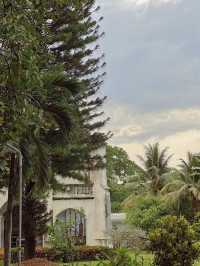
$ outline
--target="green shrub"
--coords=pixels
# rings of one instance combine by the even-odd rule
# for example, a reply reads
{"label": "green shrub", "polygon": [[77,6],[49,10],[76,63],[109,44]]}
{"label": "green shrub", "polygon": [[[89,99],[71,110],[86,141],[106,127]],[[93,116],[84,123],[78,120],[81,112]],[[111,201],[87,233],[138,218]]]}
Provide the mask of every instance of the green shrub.
{"label": "green shrub", "polygon": [[107,261],[102,261],[98,263],[98,266],[142,266],[144,265],[144,261],[143,257],[142,257],[137,254],[136,253],[134,257],[131,257],[126,249],[121,249],[114,252],[109,256],[107,256]]}
{"label": "green shrub", "polygon": [[112,250],[108,248],[104,247],[94,246],[81,246],[79,247],[77,246],[72,249],[66,249],[64,250],[52,248],[41,249],[37,249],[36,256],[36,257],[41,258],[46,258],[51,261],[61,261],[67,263],[67,262],[78,261],[93,261],[101,259],[105,259],[107,254],[112,253]]}
{"label": "green shrub", "polygon": [[49,226],[48,231],[49,243],[51,247],[57,250],[61,250],[60,251],[68,249],[73,249],[74,244],[73,241],[72,237],[70,237],[67,233],[70,226],[70,223],[69,225],[62,221],[58,220],[54,223],[55,224]]}
{"label": "green shrub", "polygon": [[161,219],[157,227],[154,231],[150,233],[149,238],[151,243],[150,245],[151,249],[155,255],[154,264],[158,266],[191,266],[198,257],[200,253],[199,245],[196,241],[196,233],[186,219],[182,217],[179,218],[175,216],[168,216]]}
{"label": "green shrub", "polygon": [[200,212],[198,212],[195,216],[192,221],[192,227],[195,232],[196,232],[196,236],[197,240],[199,240],[200,242]]}

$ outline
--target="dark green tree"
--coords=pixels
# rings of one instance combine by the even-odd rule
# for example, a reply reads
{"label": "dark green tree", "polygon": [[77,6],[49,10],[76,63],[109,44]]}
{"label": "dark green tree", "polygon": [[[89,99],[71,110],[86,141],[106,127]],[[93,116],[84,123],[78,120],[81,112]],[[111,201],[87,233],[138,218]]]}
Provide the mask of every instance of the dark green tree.
{"label": "dark green tree", "polygon": [[[103,60],[104,56],[100,51],[97,41],[104,35],[100,31],[100,27],[99,23],[102,18],[96,19],[99,8],[96,4],[94,0],[85,0],[81,1],[62,1],[62,3],[53,3],[49,15],[51,21],[49,25],[50,31],[49,45],[52,53],[55,57],[55,64],[60,63],[64,66],[65,75],[65,79],[56,81],[60,88],[60,93],[64,93],[68,87],[66,80],[75,80],[79,82],[80,88],[78,92],[75,89],[71,91],[70,103],[76,106],[78,113],[77,122],[70,140],[70,145],[65,146],[62,153],[66,155],[59,158],[58,154],[53,155],[54,166],[60,171],[60,169],[66,169],[66,173],[70,171],[73,174],[89,165],[89,169],[93,163],[87,163],[92,160],[91,156],[91,152],[97,149],[103,145],[110,135],[101,132],[100,130],[105,124],[107,119],[99,118],[104,114],[99,110],[107,97],[100,97],[99,90],[103,82],[104,73],[103,68],[105,64]],[[52,145],[53,150],[60,150],[63,145],[63,141],[60,137],[60,133],[58,128],[56,132],[51,131],[47,133],[47,138]],[[53,135],[54,141],[50,141]],[[76,171],[72,171],[74,168]]]}
{"label": "dark green tree", "polygon": [[[8,141],[14,141],[17,143],[23,131],[30,123],[30,115],[38,121],[40,120],[39,109],[40,109],[34,100],[34,95],[45,95],[42,80],[42,74],[39,69],[41,46],[40,39],[35,37],[39,35],[38,34],[34,24],[35,12],[31,1],[0,1],[0,10],[1,14],[0,19],[0,41],[1,45],[0,52],[0,102],[2,103],[1,116],[3,117],[0,129],[1,145]],[[12,218],[13,203],[16,198],[16,191],[18,176],[17,158],[14,154],[10,154],[10,174],[7,181],[8,191],[8,200],[6,216],[5,233],[5,249],[4,264],[9,266],[10,258],[10,249]]]}
{"label": "dark green tree", "polygon": [[139,175],[141,176],[142,174],[142,170],[136,163],[129,159],[127,152],[123,149],[119,147],[115,147],[108,145],[107,146],[106,154],[107,160],[107,174],[109,183],[117,183],[118,181],[127,182],[135,178]]}
{"label": "dark green tree", "polygon": [[[0,69],[3,70],[0,77],[1,89],[1,101],[3,105],[3,124],[1,128],[1,136],[5,137],[1,143],[12,140],[21,148],[21,144],[32,131],[35,135],[33,144],[37,149],[39,155],[43,156],[45,151],[49,163],[46,168],[41,163],[41,157],[37,156],[39,165],[33,160],[29,167],[29,173],[24,176],[28,181],[34,179],[37,184],[41,177],[43,181],[47,177],[45,184],[55,184],[54,176],[58,173],[64,175],[80,177],[77,171],[85,169],[89,170],[97,165],[97,158],[92,158],[91,152],[104,144],[109,135],[98,132],[108,119],[98,120],[102,112],[96,112],[97,108],[101,107],[105,99],[95,96],[100,87],[104,73],[97,72],[105,65],[101,60],[103,56],[94,57],[99,47],[92,48],[92,45],[102,36],[98,32],[99,25],[92,15],[99,9],[94,7],[95,1],[41,1],[13,1],[6,4],[2,1],[1,5],[3,12],[1,27],[1,40],[2,40]],[[9,197],[10,206],[8,222],[11,226],[11,216],[14,198]],[[11,181],[10,195],[16,196],[14,182]],[[5,246],[9,246],[10,233],[6,233],[7,239]],[[13,177],[17,180],[17,168],[13,173]],[[5,259],[6,266],[9,260],[6,254]],[[24,149],[23,151],[25,163],[26,161]],[[42,148],[38,149],[38,142]],[[14,163],[16,169],[16,158]],[[51,188],[47,185],[46,189]]]}
{"label": "dark green tree", "polygon": [[[43,236],[48,230],[48,223],[52,218],[52,213],[47,211],[47,203],[44,195],[38,195],[34,188],[36,184],[30,181],[29,183],[27,182],[24,189],[23,198],[23,208],[22,219],[23,223],[22,227],[23,231],[22,233],[25,240],[24,247],[24,255],[25,259],[32,258],[35,254],[36,240],[43,237]],[[19,218],[19,209],[16,204],[13,211],[13,233],[18,234]]]}
{"label": "dark green tree", "polygon": [[134,161],[130,160],[128,155],[125,150],[119,147],[115,147],[113,146],[107,145],[106,152],[106,163],[108,182],[110,187],[112,207],[112,212],[120,212],[122,209],[122,203],[131,195],[136,195],[143,192],[144,188],[141,183],[144,183],[143,176],[143,171]]}

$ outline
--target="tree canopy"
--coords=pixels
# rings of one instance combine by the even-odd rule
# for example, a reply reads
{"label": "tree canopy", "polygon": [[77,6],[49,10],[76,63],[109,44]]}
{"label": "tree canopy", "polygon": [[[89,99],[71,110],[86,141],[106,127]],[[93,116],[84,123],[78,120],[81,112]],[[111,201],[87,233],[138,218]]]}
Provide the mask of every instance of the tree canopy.
{"label": "tree canopy", "polygon": [[[23,154],[23,162],[24,186],[30,183],[34,184],[33,189],[48,190],[56,185],[56,175],[69,176],[79,178],[84,169],[89,170],[100,166],[101,159],[91,155],[93,151],[104,145],[110,134],[102,133],[101,129],[105,124],[108,118],[102,118],[103,112],[98,110],[103,104],[106,97],[101,97],[98,93],[105,74],[103,68],[105,64],[97,42],[104,35],[100,31],[99,24],[102,18],[95,14],[99,9],[94,0],[73,1],[39,1],[15,0],[13,1],[0,1],[0,44],[0,104],[1,108],[0,117],[0,143],[2,148],[7,141],[17,146]],[[9,190],[6,235],[9,241],[10,229],[14,201],[17,195],[16,190],[18,171],[17,158],[12,155],[12,160],[7,159],[9,152],[1,159],[8,163],[2,170],[2,185],[8,185]],[[4,175],[4,168],[10,168],[10,174]],[[7,255],[5,264],[9,261]]]}

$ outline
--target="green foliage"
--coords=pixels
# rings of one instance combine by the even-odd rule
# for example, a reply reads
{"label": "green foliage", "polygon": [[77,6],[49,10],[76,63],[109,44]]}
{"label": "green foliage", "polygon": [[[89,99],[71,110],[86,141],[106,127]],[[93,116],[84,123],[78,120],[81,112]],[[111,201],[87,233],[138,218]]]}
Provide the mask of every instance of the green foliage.
{"label": "green foliage", "polygon": [[[144,186],[142,186],[143,181],[143,172],[141,168],[132,161],[130,160],[126,151],[121,148],[108,145],[107,144],[106,155],[107,163],[106,161],[107,173],[108,183],[110,187],[112,207],[112,212],[120,212],[122,209],[122,205],[123,201],[133,194],[137,194],[143,191],[144,193]],[[124,184],[117,184],[122,183]]]}
{"label": "green foliage", "polygon": [[191,223],[192,225],[193,230],[195,231],[197,240],[200,241],[200,212],[198,212],[193,219]]}
{"label": "green foliage", "polygon": [[57,220],[54,224],[49,226],[48,234],[49,238],[49,243],[52,248],[57,250],[59,251],[63,251],[71,249],[73,249],[73,242],[71,238],[67,233],[70,225],[68,225],[64,222],[59,220]]}
{"label": "green foliage", "polygon": [[107,146],[106,156],[107,162],[107,175],[109,184],[116,183],[119,181],[127,182],[131,177],[138,176],[142,172],[139,166],[137,166],[134,162],[129,159],[128,155],[125,150],[119,147],[115,147],[108,145]]}
{"label": "green foliage", "polygon": [[112,202],[111,208],[112,206],[112,212],[120,212],[122,210],[122,206],[121,206],[123,201],[132,194],[132,188],[123,184],[119,185],[117,184],[113,184],[110,186],[111,204]]}
{"label": "green foliage", "polygon": [[184,217],[177,218],[176,216],[168,216],[163,218],[162,218],[158,224],[156,229],[150,233],[149,237],[151,242],[151,249],[155,256],[154,263],[158,266],[191,266],[200,254],[200,246],[198,242],[196,242],[196,234],[191,225],[187,221]]}
{"label": "green foliage", "polygon": [[199,196],[200,188],[199,184],[200,180],[200,154],[194,154],[188,153],[187,161],[181,160],[180,170],[176,170],[167,174],[170,178],[166,185],[162,188],[161,192],[165,197],[166,201],[170,204],[174,206],[174,207],[180,215],[184,215],[189,220],[193,219],[196,214],[200,211],[200,204],[199,206],[200,198]]}
{"label": "green foliage", "polygon": [[108,262],[106,261],[107,262],[102,261],[97,264],[99,266],[143,266],[144,264],[144,258],[137,254],[135,254],[132,258],[126,249],[121,249],[114,252],[114,253],[107,257]]}
{"label": "green foliage", "polygon": [[[11,1],[0,1],[0,37],[1,41],[0,58],[0,145],[8,141],[13,142],[23,153],[23,164],[24,186],[30,183],[35,183],[31,193],[38,191],[40,195],[50,189],[58,187],[57,181],[54,177],[58,174],[78,178],[85,178],[79,173],[85,170],[90,170],[97,167],[97,158],[91,155],[92,151],[104,145],[109,135],[100,132],[100,128],[106,123],[107,119],[100,119],[102,113],[96,110],[102,106],[105,98],[96,95],[103,81],[104,72],[102,74],[104,64],[103,55],[94,52],[99,48],[94,43],[102,36],[99,30],[99,21],[94,0],[72,1],[63,0],[59,1],[42,1],[15,0]],[[16,186],[13,186],[11,195],[16,198]],[[33,224],[30,218],[30,229]],[[17,160],[12,164],[17,164]],[[5,184],[10,183],[6,180]]]}
{"label": "green foliage", "polygon": [[172,210],[171,211],[160,198],[155,196],[147,195],[142,195],[144,196],[139,196],[134,198],[133,200],[133,204],[127,209],[127,222],[131,225],[141,229],[147,232],[155,228],[160,218],[166,215],[171,214]]}
{"label": "green foliage", "polygon": [[67,263],[69,262],[84,261],[94,261],[101,260],[99,259],[105,260],[107,255],[105,254],[113,253],[111,252],[113,251],[106,247],[94,246],[76,246],[72,249],[67,249],[62,247],[62,249],[50,248],[44,248],[36,249],[36,257],[41,258],[47,258],[48,260],[57,262],[60,261]]}
{"label": "green foliage", "polygon": [[154,145],[148,144],[150,145],[145,146],[145,157],[139,156],[138,156],[142,163],[143,163],[145,172],[146,179],[150,181],[151,183],[151,189],[154,194],[157,194],[163,186],[163,177],[169,170],[168,164],[172,156],[173,155],[168,155],[168,148],[161,149],[159,143],[152,144]]}

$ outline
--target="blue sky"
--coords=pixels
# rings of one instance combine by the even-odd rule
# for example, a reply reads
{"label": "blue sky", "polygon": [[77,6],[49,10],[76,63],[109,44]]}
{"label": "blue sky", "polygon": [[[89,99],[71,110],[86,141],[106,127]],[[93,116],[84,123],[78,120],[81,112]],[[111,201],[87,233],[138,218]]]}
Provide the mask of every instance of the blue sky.
{"label": "blue sky", "polygon": [[200,0],[99,0],[104,18],[102,26],[106,33],[102,46],[106,55],[107,69],[107,74],[103,91],[109,98],[105,107],[107,114],[112,118],[107,128],[113,131],[114,136],[110,143],[118,145],[126,149],[132,159],[136,159],[137,154],[142,154],[144,145],[158,140],[162,146],[169,146],[171,153],[175,154],[173,164],[177,163],[179,158],[184,158],[187,151],[200,152],[200,31],[199,22]]}

